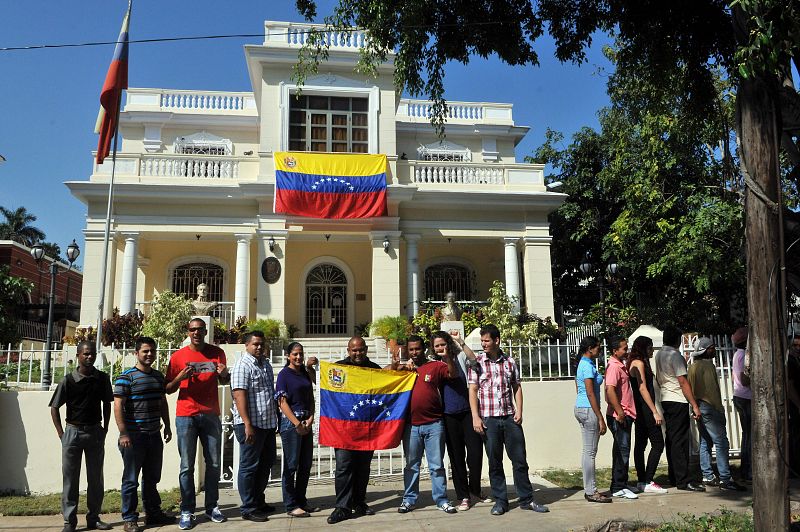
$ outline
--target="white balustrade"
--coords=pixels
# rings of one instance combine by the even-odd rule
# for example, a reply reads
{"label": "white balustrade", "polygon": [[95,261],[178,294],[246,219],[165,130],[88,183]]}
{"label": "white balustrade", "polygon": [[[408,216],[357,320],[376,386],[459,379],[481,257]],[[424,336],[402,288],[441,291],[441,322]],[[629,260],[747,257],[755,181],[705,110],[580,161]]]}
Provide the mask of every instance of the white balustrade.
{"label": "white balustrade", "polygon": [[213,110],[225,111],[245,109],[247,96],[236,94],[171,91],[163,91],[161,95],[160,107],[165,110],[202,110],[206,111]]}
{"label": "white balustrade", "polygon": [[321,34],[322,42],[332,49],[356,50],[367,45],[367,31],[353,28],[345,31],[327,29],[324,25],[304,25],[272,23],[267,23],[267,42],[285,44],[295,48],[305,45],[314,31]]}
{"label": "white balustrade", "polygon": [[[513,124],[513,105],[501,103],[468,102],[448,101],[445,116],[447,122],[457,123],[461,122],[494,124],[492,123]],[[426,121],[430,119],[433,109],[433,102],[426,100],[401,99],[397,114],[397,121]]]}
{"label": "white balustrade", "polygon": [[234,159],[208,156],[202,157],[198,156],[194,157],[179,156],[143,156],[140,165],[140,175],[158,177],[198,177],[205,178],[238,179],[239,175],[239,161]]}
{"label": "white balustrade", "polygon": [[495,166],[470,164],[451,164],[415,162],[411,176],[412,183],[425,184],[458,184],[499,185],[505,185],[504,168]]}

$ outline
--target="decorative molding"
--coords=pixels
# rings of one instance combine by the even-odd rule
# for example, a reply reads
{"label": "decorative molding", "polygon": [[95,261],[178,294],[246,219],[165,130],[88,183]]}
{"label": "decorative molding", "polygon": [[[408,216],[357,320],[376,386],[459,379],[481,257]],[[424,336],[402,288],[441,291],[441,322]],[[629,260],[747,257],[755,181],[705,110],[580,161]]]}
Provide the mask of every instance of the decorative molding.
{"label": "decorative molding", "polygon": [[188,135],[177,137],[174,143],[174,153],[186,153],[180,149],[188,147],[203,149],[220,148],[226,152],[218,155],[232,155],[233,151],[233,144],[231,140],[211,134],[204,130],[199,132]]}

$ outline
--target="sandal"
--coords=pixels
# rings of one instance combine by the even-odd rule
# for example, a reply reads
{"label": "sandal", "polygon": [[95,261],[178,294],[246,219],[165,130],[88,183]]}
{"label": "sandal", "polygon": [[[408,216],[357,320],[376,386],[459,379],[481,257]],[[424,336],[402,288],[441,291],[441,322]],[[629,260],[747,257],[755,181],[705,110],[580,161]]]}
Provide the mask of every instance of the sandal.
{"label": "sandal", "polygon": [[311,507],[305,506],[307,507],[302,507],[303,510],[308,513],[315,513],[321,511],[321,507],[315,506],[316,507]]}
{"label": "sandal", "polygon": [[300,518],[310,517],[310,514],[308,512],[301,508],[296,508],[293,510],[286,513],[291,517],[295,517]]}
{"label": "sandal", "polygon": [[585,495],[585,499],[590,502],[599,503],[611,503],[612,499],[611,498],[601,494],[600,492],[596,492],[591,495]]}

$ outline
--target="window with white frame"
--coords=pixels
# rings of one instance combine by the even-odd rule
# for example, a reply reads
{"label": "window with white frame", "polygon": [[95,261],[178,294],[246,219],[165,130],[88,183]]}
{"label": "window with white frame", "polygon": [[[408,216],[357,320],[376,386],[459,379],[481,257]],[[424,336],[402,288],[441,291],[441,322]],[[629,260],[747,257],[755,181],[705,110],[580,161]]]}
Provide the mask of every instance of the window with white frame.
{"label": "window with white frame", "polygon": [[369,102],[367,97],[353,97],[310,95],[290,95],[289,141],[289,149],[295,151],[368,153],[368,114]]}

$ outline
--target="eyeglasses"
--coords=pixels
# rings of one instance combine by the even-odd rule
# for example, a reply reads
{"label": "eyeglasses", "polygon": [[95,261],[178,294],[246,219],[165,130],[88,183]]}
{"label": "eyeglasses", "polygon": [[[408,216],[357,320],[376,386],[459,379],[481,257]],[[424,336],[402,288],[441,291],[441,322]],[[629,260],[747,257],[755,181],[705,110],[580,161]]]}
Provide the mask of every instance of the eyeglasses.
{"label": "eyeglasses", "polygon": [[204,331],[207,329],[204,327],[189,327],[188,330],[190,332]]}

